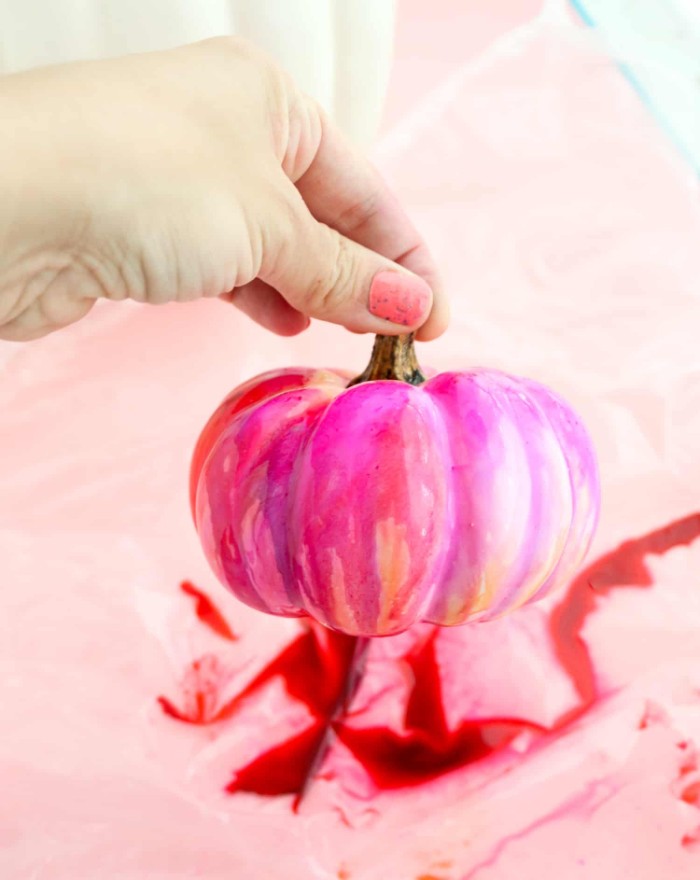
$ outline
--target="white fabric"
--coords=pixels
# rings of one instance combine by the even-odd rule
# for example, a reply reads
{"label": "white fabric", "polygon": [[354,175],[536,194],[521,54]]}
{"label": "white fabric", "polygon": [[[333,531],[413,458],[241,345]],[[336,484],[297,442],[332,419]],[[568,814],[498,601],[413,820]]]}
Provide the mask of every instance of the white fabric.
{"label": "white fabric", "polygon": [[0,72],[9,72],[52,63],[168,48],[217,35],[236,34],[252,40],[275,56],[307,92],[315,96],[353,139],[365,143],[371,140],[378,126],[389,70],[396,0],[0,0]]}

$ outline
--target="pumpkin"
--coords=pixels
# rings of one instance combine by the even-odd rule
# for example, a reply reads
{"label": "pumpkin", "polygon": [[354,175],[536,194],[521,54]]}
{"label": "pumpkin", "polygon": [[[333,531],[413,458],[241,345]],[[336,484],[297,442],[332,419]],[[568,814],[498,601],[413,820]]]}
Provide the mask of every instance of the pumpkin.
{"label": "pumpkin", "polygon": [[570,577],[588,550],[599,512],[598,469],[592,443],[581,421],[561,398],[539,383],[488,369],[445,372],[426,379],[417,364],[411,337],[378,337],[369,368],[353,382],[342,370],[292,369],[266,373],[237,388],[218,408],[200,436],[191,465],[191,497],[194,519],[206,555],[220,581],[247,605],[275,615],[309,615],[335,630],[358,636],[395,635],[421,620],[443,625],[494,618],[545,595]]}

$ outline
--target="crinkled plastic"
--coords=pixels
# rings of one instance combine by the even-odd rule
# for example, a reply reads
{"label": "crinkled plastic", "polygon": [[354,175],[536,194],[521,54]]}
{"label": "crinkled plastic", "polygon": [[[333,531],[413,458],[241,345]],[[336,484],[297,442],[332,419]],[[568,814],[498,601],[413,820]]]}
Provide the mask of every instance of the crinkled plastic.
{"label": "crinkled plastic", "polygon": [[[337,669],[323,634],[306,634],[299,622],[273,619],[243,607],[216,585],[198,546],[187,506],[187,474],[192,445],[208,414],[231,387],[257,372],[296,363],[362,368],[370,341],[319,324],[298,340],[274,339],[220,302],[151,307],[100,305],[77,326],[33,344],[0,347],[0,549],[3,579],[0,624],[0,876],[16,878],[155,880],[254,878],[502,880],[560,877],[692,880],[700,869],[700,458],[700,295],[700,217],[696,179],[588,31],[547,16],[499,40],[480,59],[456,71],[385,136],[377,155],[436,250],[453,303],[453,325],[446,338],[425,348],[424,359],[441,369],[482,364],[533,377],[559,390],[584,417],[599,451],[603,491],[602,523],[587,565],[565,594],[496,621],[434,633],[423,628],[373,646],[353,711],[296,814],[289,795],[258,795],[251,766],[272,747],[301,736],[330,704],[321,683]],[[316,666],[291,674],[294,657],[317,658]],[[401,775],[419,756],[426,761],[409,781]]]}

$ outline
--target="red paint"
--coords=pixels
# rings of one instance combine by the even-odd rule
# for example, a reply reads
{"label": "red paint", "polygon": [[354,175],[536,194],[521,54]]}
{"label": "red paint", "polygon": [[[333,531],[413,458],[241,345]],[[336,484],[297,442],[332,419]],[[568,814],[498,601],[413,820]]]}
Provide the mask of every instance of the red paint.
{"label": "red paint", "polygon": [[280,677],[291,697],[305,704],[315,720],[308,728],[284,743],[265,752],[237,773],[226,789],[230,792],[245,791],[269,795],[297,794],[297,805],[310,780],[319,769],[329,742],[329,727],[340,708],[344,714],[354,693],[356,683],[356,639],[326,629],[316,624],[309,624],[306,629],[229,701],[219,707],[216,694],[229,679],[221,667],[212,663],[209,655],[190,664],[181,683],[183,709],[166,697],[157,697],[161,708],[168,716],[185,723],[207,725],[232,719],[244,702],[275,677]]}
{"label": "red paint", "polygon": [[213,631],[224,638],[233,641],[237,639],[223,615],[208,596],[188,581],[183,581],[180,585],[181,590],[186,594],[195,598],[195,612],[200,621],[201,621]]}
{"label": "red paint", "polygon": [[700,754],[695,749],[689,750],[686,748],[684,756],[679,769],[679,775],[673,790],[677,795],[679,799],[685,803],[700,809]]}
{"label": "red paint", "polygon": [[557,721],[557,728],[579,717],[590,708],[597,696],[593,665],[581,632],[586,618],[595,608],[599,598],[614,589],[626,587],[647,588],[653,585],[651,574],[644,561],[647,554],[662,555],[675,546],[691,544],[700,534],[700,513],[695,513],[636,539],[626,541],[608,554],[595,561],[574,580],[561,603],[553,609],[550,619],[550,630],[555,646],[556,656],[576,687],[581,699],[579,704]]}
{"label": "red paint", "polygon": [[305,630],[255,676],[251,682],[219,711],[216,721],[232,717],[244,700],[273,678],[281,677],[288,693],[293,698],[305,704],[311,713],[319,719],[327,719],[345,685],[355,646],[355,638],[328,630],[317,624],[305,624]]}
{"label": "red paint", "polygon": [[[192,668],[185,709],[178,709],[164,697],[159,700],[164,711],[175,719],[198,724],[231,721],[242,704],[274,677],[281,678],[290,697],[305,704],[314,719],[307,728],[264,752],[236,772],[226,791],[246,791],[264,795],[297,794],[297,801],[319,769],[331,732],[351,751],[379,789],[414,786],[502,751],[522,732],[543,736],[557,733],[586,712],[598,697],[593,664],[581,633],[587,616],[595,609],[600,596],[621,587],[649,587],[653,581],[644,560],[648,554],[660,555],[679,545],[688,544],[700,536],[700,512],[624,544],[594,562],[576,578],[550,618],[550,630],[557,658],[572,680],[580,697],[578,704],[558,719],[549,732],[525,719],[504,717],[475,720],[466,719],[454,730],[448,729],[435,647],[441,631],[437,629],[403,659],[412,670],[413,678],[404,714],[404,728],[400,733],[387,727],[357,728],[344,723],[356,684],[355,639],[311,624],[230,701],[219,708],[212,693],[217,681],[212,669]],[[690,778],[680,797],[687,803],[697,801],[696,780]],[[640,726],[653,722],[652,713],[642,719]],[[696,846],[693,834],[683,845]]]}
{"label": "red paint", "polygon": [[[548,812],[511,834],[502,837],[486,858],[472,866],[468,873],[462,876],[461,880],[478,880],[491,874],[485,869],[496,866],[503,853],[512,845],[530,836],[533,832],[555,822],[568,818],[573,814],[587,820],[617,793],[617,789],[609,785],[606,780],[593,780],[581,791],[577,792],[563,804]],[[585,864],[585,860],[576,860],[579,865]]]}
{"label": "red paint", "polygon": [[449,730],[446,721],[439,670],[435,653],[435,643],[440,631],[436,629],[429,639],[405,658],[413,673],[413,680],[404,716],[405,732],[400,733],[385,727],[362,729],[340,726],[338,738],[350,749],[378,787],[385,789],[417,785],[449,771],[465,766],[503,749],[519,734],[526,730],[542,732],[542,728],[522,719],[500,718],[464,722],[453,731]]}
{"label": "red paint", "polygon": [[700,853],[700,826],[699,826],[689,833],[683,835],[681,842],[682,846],[689,851],[695,853]]}
{"label": "red paint", "polygon": [[187,723],[200,723],[199,721],[189,718],[180,710],[166,697],[162,696],[158,696],[156,699],[165,714],[179,721]]}
{"label": "red paint", "polygon": [[324,725],[320,722],[314,724],[280,745],[266,751],[253,761],[236,772],[235,778],[225,788],[230,793],[243,791],[266,795],[276,795],[297,794],[304,788],[307,778],[307,769],[313,761],[324,734]]}
{"label": "red paint", "polygon": [[696,781],[688,785],[681,793],[680,799],[686,803],[691,805],[700,807],[700,781]]}
{"label": "red paint", "polygon": [[183,708],[178,708],[167,698],[160,696],[158,700],[164,712],[177,720],[198,725],[205,725],[213,722],[218,716],[219,696],[230,676],[214,654],[206,654],[190,663],[186,669],[180,684]]}
{"label": "red paint", "polygon": [[216,440],[220,435],[223,427],[229,423],[236,414],[268,397],[294,387],[301,387],[307,383],[314,370],[300,368],[298,371],[285,371],[281,375],[273,370],[264,381],[259,381],[259,377],[240,386],[228,395],[215,411],[203,429],[193,452],[190,473],[190,505],[193,515],[195,511],[196,489],[200,472]]}
{"label": "red paint", "polygon": [[244,699],[273,677],[280,675],[290,696],[303,701],[316,720],[301,733],[268,750],[236,773],[226,790],[230,792],[245,791],[263,794],[295,794],[294,809],[298,808],[311,781],[317,774],[332,743],[335,721],[345,716],[356,691],[366,656],[366,649],[358,639],[328,630],[315,623],[310,623],[306,632],[301,635],[255,677],[251,683],[225,707],[220,716],[230,718]]}

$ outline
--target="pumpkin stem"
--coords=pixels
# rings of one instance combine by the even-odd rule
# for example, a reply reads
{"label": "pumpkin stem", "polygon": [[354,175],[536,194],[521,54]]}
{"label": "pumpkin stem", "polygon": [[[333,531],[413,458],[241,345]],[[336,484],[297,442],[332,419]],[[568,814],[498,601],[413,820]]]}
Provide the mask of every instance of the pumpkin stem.
{"label": "pumpkin stem", "polygon": [[414,346],[414,333],[395,336],[389,336],[377,335],[375,341],[370,362],[364,372],[350,382],[348,387],[368,381],[385,380],[398,380],[414,385],[419,385],[426,381],[426,377],[422,372],[418,363]]}
{"label": "pumpkin stem", "polygon": [[335,738],[335,727],[344,721],[363,678],[368,654],[372,639],[368,637],[355,636],[349,637],[353,643],[350,647],[350,656],[341,681],[337,696],[314,751],[303,782],[294,799],[293,810],[297,812],[310,786],[326,758]]}

